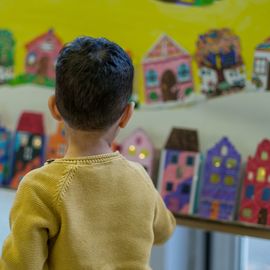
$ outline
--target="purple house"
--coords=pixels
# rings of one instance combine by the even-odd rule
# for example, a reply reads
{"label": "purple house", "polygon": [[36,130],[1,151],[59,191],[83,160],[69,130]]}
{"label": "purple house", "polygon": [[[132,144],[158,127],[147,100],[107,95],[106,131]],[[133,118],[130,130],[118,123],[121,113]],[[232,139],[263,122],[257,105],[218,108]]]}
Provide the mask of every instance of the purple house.
{"label": "purple house", "polygon": [[226,137],[223,137],[215,146],[208,150],[205,161],[203,175],[199,193],[198,210],[198,215],[207,218],[222,220],[233,220],[235,212],[235,208],[238,195],[240,180],[241,156],[231,143]]}

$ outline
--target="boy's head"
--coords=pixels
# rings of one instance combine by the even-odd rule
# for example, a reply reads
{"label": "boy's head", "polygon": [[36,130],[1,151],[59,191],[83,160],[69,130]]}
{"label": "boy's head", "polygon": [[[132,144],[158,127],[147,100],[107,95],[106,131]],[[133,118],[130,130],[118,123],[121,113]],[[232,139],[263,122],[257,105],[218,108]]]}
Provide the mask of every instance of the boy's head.
{"label": "boy's head", "polygon": [[55,98],[56,106],[61,116],[71,128],[85,131],[98,130],[105,130],[114,124],[121,116],[126,108],[132,93],[133,76],[134,70],[131,60],[125,51],[118,45],[103,38],[79,37],[64,47],[60,52],[57,60],[56,69],[56,89]]}

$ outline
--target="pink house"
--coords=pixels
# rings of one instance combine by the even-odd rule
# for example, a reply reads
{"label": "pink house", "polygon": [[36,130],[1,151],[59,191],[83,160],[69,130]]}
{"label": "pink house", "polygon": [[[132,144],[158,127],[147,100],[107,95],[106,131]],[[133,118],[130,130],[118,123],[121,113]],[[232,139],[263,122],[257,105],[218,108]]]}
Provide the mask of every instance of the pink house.
{"label": "pink house", "polygon": [[127,158],[129,160],[137,162],[141,164],[146,170],[150,176],[153,176],[153,172],[154,152],[154,146],[151,141],[147,134],[146,134],[144,130],[139,128],[135,130],[132,134],[123,141],[120,146],[120,150],[121,154]]}
{"label": "pink house", "polygon": [[196,190],[198,179],[200,159],[198,135],[196,130],[182,129],[174,128],[170,134],[166,144],[165,148],[162,152],[160,163],[159,180],[158,179],[159,186],[159,190],[167,207],[174,213],[191,214],[194,212],[194,207]]}
{"label": "pink house", "polygon": [[187,51],[182,48],[172,39],[168,35],[163,35],[147,54],[143,61],[144,83],[144,99],[146,103],[164,102],[174,100],[182,100],[193,91],[193,82],[191,64],[192,58]]}
{"label": "pink house", "polygon": [[27,54],[25,62],[25,69],[27,74],[37,75],[51,79],[55,79],[55,67],[57,56],[59,52],[63,45],[61,40],[56,36],[53,30],[49,30],[48,32],[39,36],[33,40],[26,44]]}

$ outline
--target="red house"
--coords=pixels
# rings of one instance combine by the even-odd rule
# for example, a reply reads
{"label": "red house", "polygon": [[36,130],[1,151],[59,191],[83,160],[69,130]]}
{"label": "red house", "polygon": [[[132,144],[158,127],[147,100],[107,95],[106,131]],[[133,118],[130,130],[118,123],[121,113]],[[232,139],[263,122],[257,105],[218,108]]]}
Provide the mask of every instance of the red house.
{"label": "red house", "polygon": [[39,36],[33,40],[26,44],[27,54],[25,62],[25,69],[27,74],[36,75],[50,79],[55,79],[55,72],[54,72],[57,56],[59,52],[63,45],[61,40],[59,38],[54,32],[53,30],[49,30],[49,31]]}
{"label": "red house", "polygon": [[245,176],[242,189],[242,193],[240,207],[239,219],[242,221],[259,224],[266,225],[270,225],[270,140],[265,139],[258,145],[256,153],[254,157],[249,157],[247,163]]}

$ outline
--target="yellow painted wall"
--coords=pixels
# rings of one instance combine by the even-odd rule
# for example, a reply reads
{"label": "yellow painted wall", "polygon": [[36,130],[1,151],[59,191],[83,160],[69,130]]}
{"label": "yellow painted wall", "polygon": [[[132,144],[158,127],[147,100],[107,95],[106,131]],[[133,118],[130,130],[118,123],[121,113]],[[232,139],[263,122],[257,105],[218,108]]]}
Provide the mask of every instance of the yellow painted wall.
{"label": "yellow painted wall", "polygon": [[[21,73],[23,69],[25,53],[24,44],[36,36],[53,27],[65,43],[79,35],[91,35],[96,37],[103,36],[115,41],[125,48],[133,51],[134,62],[138,70],[137,74],[139,79],[138,88],[142,88],[142,76],[139,63],[146,52],[163,32],[171,36],[192,54],[195,50],[195,43],[199,34],[207,31],[212,28],[231,27],[240,37],[242,42],[243,54],[249,78],[252,70],[254,48],[265,39],[270,36],[270,0],[222,0],[212,5],[205,7],[189,7],[163,3],[155,0],[79,0],[75,1],[67,0],[0,0],[0,28],[7,28],[12,31],[17,41],[16,48],[16,74]],[[197,69],[194,62],[195,81],[198,85]]]}

